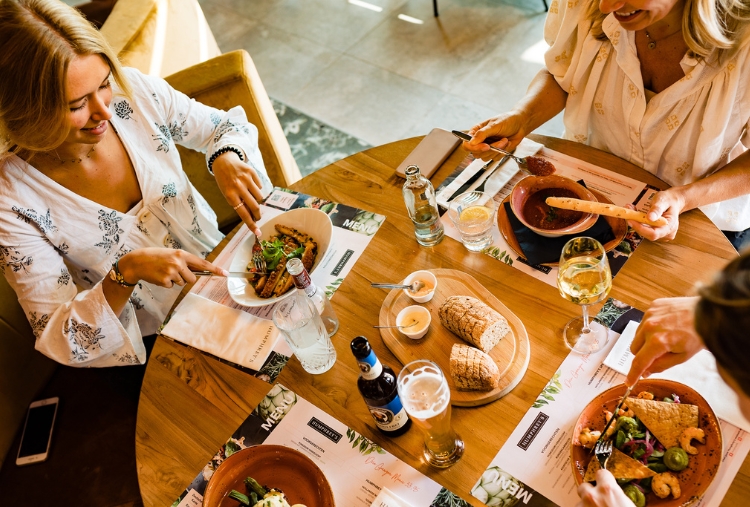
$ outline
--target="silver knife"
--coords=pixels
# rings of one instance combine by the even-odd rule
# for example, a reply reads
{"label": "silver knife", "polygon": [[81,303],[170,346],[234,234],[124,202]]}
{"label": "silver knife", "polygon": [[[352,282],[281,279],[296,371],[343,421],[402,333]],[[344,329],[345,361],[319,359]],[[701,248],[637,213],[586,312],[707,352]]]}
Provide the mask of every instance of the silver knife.
{"label": "silver knife", "polygon": [[[268,273],[250,272],[230,272],[225,276],[232,278],[244,278],[248,279],[260,274],[266,274]],[[197,276],[222,276],[209,271],[193,271],[191,272]]]}

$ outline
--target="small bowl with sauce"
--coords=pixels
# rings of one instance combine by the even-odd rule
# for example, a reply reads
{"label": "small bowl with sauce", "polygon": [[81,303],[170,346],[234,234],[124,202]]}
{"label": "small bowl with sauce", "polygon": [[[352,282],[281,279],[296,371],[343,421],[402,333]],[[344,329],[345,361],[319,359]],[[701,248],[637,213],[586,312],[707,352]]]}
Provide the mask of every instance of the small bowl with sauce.
{"label": "small bowl with sauce", "polygon": [[416,291],[413,292],[408,289],[403,289],[404,294],[411,298],[413,300],[418,303],[424,303],[428,302],[433,298],[437,284],[437,279],[434,274],[429,271],[423,270],[413,272],[404,279],[403,284],[410,284],[418,280],[422,282],[422,287]]}
{"label": "small bowl with sauce", "polygon": [[425,307],[417,305],[411,305],[401,310],[396,317],[396,326],[410,326],[398,330],[407,337],[413,339],[421,339],[428,331],[431,321],[431,314]]}
{"label": "small bowl with sauce", "polygon": [[594,225],[600,215],[551,207],[545,203],[547,197],[567,197],[596,202],[596,197],[587,189],[572,179],[557,175],[529,176],[520,180],[511,193],[510,202],[513,212],[520,221],[530,229],[541,236],[552,237],[581,233]]}

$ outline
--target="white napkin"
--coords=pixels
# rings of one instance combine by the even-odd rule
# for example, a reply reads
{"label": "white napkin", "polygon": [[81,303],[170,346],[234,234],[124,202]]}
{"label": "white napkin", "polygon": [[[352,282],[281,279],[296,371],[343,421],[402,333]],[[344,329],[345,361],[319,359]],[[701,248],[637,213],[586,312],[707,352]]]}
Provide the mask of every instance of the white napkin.
{"label": "white napkin", "polygon": [[392,492],[385,487],[383,487],[376,498],[374,500],[371,505],[371,507],[411,507],[411,504],[409,504],[397,496]]}
{"label": "white napkin", "polygon": [[[737,395],[723,380],[718,373],[714,357],[707,350],[703,350],[686,362],[659,373],[653,374],[648,378],[673,380],[688,385],[702,395],[712,407],[718,417],[746,431],[750,431],[750,422],[744,417],[739,408],[739,400]],[[633,340],[638,323],[631,320],[604,361],[605,365],[623,374],[628,374],[634,355],[630,352],[630,345]]]}
{"label": "white napkin", "polygon": [[475,159],[449,184],[438,193],[436,197],[437,204],[442,207],[447,208],[448,206],[448,200],[461,186],[484,166],[486,162],[480,159]]}
{"label": "white napkin", "polygon": [[202,297],[189,293],[176,309],[169,322],[162,330],[162,334],[175,340],[229,361],[254,370],[259,370],[272,350],[279,336],[279,332],[271,321],[259,318],[248,313],[219,304]]}

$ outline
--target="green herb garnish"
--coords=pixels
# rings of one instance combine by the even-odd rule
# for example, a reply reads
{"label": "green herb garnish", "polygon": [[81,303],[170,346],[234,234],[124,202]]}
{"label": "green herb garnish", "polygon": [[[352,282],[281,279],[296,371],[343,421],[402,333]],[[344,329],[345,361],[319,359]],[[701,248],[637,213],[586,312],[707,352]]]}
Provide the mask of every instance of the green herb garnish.
{"label": "green herb garnish", "polygon": [[282,260],[286,260],[292,258],[301,258],[301,256],[304,251],[304,247],[300,247],[287,254],[284,251],[285,244],[278,238],[274,238],[273,241],[260,240],[260,244],[262,249],[262,254],[266,262],[268,272],[269,271],[274,271]]}

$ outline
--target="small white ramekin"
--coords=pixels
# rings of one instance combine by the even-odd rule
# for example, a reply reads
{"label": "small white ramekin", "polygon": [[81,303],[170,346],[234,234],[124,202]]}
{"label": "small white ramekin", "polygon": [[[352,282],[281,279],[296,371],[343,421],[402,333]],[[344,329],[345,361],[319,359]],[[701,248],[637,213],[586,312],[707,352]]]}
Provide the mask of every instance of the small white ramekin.
{"label": "small white ramekin", "polygon": [[417,313],[425,319],[425,322],[419,327],[402,328],[398,330],[406,336],[412,339],[420,339],[428,332],[431,322],[431,314],[425,307],[417,305],[412,305],[405,308],[398,313],[396,319],[396,325],[399,326],[406,324],[405,320],[407,316],[413,313]]}
{"label": "small white ramekin", "polygon": [[438,281],[434,274],[432,272],[423,270],[413,272],[404,279],[403,284],[410,284],[416,280],[420,280],[427,284],[432,285],[433,289],[428,293],[424,295],[416,296],[407,289],[403,289],[404,294],[413,300],[418,303],[425,303],[430,301],[434,296]]}

